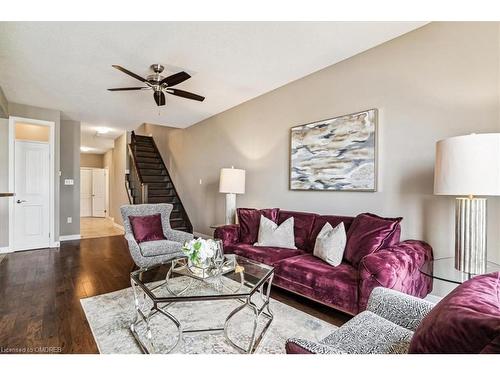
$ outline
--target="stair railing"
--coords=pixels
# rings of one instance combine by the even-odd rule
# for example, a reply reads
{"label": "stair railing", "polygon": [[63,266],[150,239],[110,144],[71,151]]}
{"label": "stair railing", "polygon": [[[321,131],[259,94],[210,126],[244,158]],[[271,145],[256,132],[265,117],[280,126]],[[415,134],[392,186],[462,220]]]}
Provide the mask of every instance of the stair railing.
{"label": "stair railing", "polygon": [[130,159],[130,182],[134,190],[136,190],[138,186],[140,190],[140,202],[136,202],[136,199],[133,195],[132,199],[134,204],[143,204],[148,203],[148,183],[143,182],[143,179],[140,170],[137,165],[137,161],[133,148],[135,147],[136,139],[135,133],[132,130],[131,138],[131,142],[128,146],[128,148]]}

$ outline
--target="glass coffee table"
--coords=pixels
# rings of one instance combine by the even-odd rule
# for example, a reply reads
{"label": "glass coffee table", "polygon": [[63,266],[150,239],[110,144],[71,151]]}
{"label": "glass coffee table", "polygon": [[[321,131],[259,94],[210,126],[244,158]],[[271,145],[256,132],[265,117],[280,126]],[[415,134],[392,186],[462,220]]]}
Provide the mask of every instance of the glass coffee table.
{"label": "glass coffee table", "polygon": [[[164,320],[164,324],[173,324],[176,329],[176,336],[175,343],[169,348],[163,351],[167,353],[173,351],[181,341],[184,334],[206,332],[210,333],[223,332],[226,341],[240,353],[254,353],[274,318],[269,306],[270,293],[274,271],[273,267],[235,255],[228,254],[221,273],[214,268],[203,270],[188,266],[187,258],[179,258],[167,263],[145,269],[141,269],[131,273],[131,282],[134,293],[134,299],[136,318],[130,326],[130,330],[143,353],[157,353],[155,341],[162,338],[154,337],[150,324],[151,318],[159,313]],[[202,303],[206,301],[222,301],[233,300],[239,302],[239,306],[226,312],[220,309],[220,314],[227,314],[224,325],[220,327],[192,329],[184,329],[180,316],[176,317],[171,311],[175,303],[192,303],[194,309],[196,303]],[[244,309],[249,309],[251,315],[247,314],[252,321],[249,342],[246,346],[231,339],[228,331],[229,323],[234,316]],[[257,335],[257,325],[262,326],[261,332]],[[262,323],[261,319],[265,320],[263,325],[257,323]]]}

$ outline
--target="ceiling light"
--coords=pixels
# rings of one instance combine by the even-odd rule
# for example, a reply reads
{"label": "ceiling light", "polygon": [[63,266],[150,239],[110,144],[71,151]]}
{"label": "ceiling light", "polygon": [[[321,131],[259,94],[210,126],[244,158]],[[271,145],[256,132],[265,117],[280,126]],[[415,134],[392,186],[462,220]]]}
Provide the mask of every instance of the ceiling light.
{"label": "ceiling light", "polygon": [[110,129],[105,127],[100,127],[96,129],[96,134],[99,135],[104,135],[110,132]]}
{"label": "ceiling light", "polygon": [[81,146],[80,149],[81,152],[88,152],[92,149],[90,148],[85,146]]}

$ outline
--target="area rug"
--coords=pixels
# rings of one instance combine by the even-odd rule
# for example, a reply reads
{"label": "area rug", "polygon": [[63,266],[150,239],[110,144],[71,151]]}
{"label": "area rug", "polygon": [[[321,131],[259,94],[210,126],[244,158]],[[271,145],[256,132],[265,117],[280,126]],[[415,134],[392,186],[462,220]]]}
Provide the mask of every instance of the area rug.
{"label": "area rug", "polygon": [[[129,329],[130,324],[135,318],[132,287],[103,295],[81,299],[81,303],[92,331],[100,353],[142,353]],[[321,340],[337,327],[275,300],[271,299],[270,307],[274,315],[274,319],[255,352],[265,354],[276,354],[285,353],[285,342],[288,337],[298,337],[314,340]],[[168,311],[180,321],[184,330],[222,327],[228,314],[241,304],[236,300],[220,300],[219,301],[179,302],[168,307]],[[185,333],[173,353],[195,354],[239,353],[225,339],[222,332],[204,332],[202,333]],[[177,331],[174,325],[160,314],[156,314],[151,319],[151,328],[155,352],[160,353],[166,352],[176,343]],[[227,331],[230,338],[239,345],[245,347],[249,343],[253,325],[251,309],[245,308],[230,320]],[[257,333],[260,333],[266,321],[260,318]],[[144,328],[138,331],[142,338],[146,336]]]}

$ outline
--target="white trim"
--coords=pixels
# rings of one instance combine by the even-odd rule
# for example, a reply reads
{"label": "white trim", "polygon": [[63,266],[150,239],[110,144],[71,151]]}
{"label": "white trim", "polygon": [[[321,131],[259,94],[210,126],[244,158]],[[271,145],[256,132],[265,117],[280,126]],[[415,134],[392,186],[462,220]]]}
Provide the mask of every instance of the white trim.
{"label": "white trim", "polygon": [[59,239],[61,241],[59,242],[75,240],[79,240],[81,239],[81,235],[79,234],[74,234],[72,235],[60,235]]}
{"label": "white trim", "polygon": [[126,231],[125,230],[123,226],[117,223],[116,224],[113,220],[113,226],[114,226],[122,230],[122,231]]}
{"label": "white trim", "polygon": [[[49,121],[13,116],[9,116],[8,146],[9,152],[8,172],[9,180],[9,191],[13,191],[15,194],[14,183],[15,153],[15,126],[16,122],[24,122],[37,125],[48,126],[50,130],[49,141],[49,180],[49,233],[50,231],[49,248],[59,247],[59,243],[55,237],[55,164],[56,160],[55,147],[55,129],[56,125],[54,121]],[[9,248],[12,249],[13,245],[14,231],[13,222],[14,208],[13,210],[14,199],[9,199]]]}
{"label": "white trim", "polygon": [[9,247],[0,247],[0,254],[12,253],[10,252],[12,252]]}
{"label": "white trim", "polygon": [[203,233],[197,232],[193,232],[193,236],[196,237],[200,237],[206,239],[212,239],[213,237],[213,235],[208,235]]}

